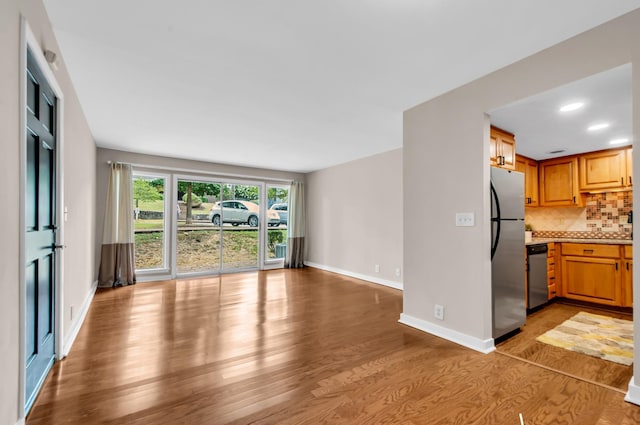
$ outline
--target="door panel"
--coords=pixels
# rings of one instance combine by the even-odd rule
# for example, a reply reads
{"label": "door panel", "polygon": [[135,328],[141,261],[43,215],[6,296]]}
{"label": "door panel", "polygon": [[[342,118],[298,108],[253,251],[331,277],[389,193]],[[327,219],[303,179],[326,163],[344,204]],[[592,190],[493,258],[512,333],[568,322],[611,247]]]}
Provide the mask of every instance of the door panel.
{"label": "door panel", "polygon": [[224,214],[232,214],[234,221],[239,226],[222,226],[222,253],[221,270],[226,271],[258,267],[258,252],[259,226],[253,227],[248,225],[247,221],[250,216],[258,216],[259,192],[259,187],[254,185],[232,184],[228,183],[224,185],[227,189],[224,193],[225,198],[234,198],[227,202],[232,208],[224,210]]}
{"label": "door panel", "polygon": [[36,228],[38,219],[38,211],[37,206],[38,190],[37,173],[36,160],[38,147],[36,135],[28,131],[27,138],[27,143],[26,186],[25,201],[26,205],[25,214],[25,223],[27,231],[33,230]]}
{"label": "door panel", "polygon": [[26,157],[25,218],[25,252],[26,258],[25,281],[26,289],[25,336],[26,357],[25,410],[28,412],[54,360],[54,311],[56,219],[55,215],[56,155],[55,125],[56,121],[56,103],[55,96],[40,72],[29,50],[27,62],[27,100]]}
{"label": "door panel", "polygon": [[267,219],[270,219],[270,213],[277,212],[279,219],[279,223],[267,228],[267,237],[265,243],[265,262],[282,261],[286,255],[287,245],[288,204],[289,186],[274,186],[270,185],[266,187],[267,193],[267,201],[269,208],[267,211]]}
{"label": "door panel", "polygon": [[[176,228],[176,262],[178,274],[199,273],[219,273],[220,265],[221,245],[219,227],[213,225],[212,221],[215,214],[226,214],[226,209],[222,213],[222,205],[216,206],[216,202],[220,201],[221,184],[215,182],[196,180],[185,180],[179,179],[177,183],[177,195],[181,209],[185,214],[178,222]],[[188,216],[189,209],[186,204],[188,199],[185,195],[191,186],[192,192],[192,203],[196,196],[200,197],[203,202],[200,206],[191,206],[191,216]]]}
{"label": "door panel", "polygon": [[[35,316],[37,309],[36,287],[37,277],[37,261],[27,265],[25,274],[26,290],[26,323],[36,323]],[[26,326],[26,349],[25,353],[27,366],[36,352],[36,334],[34,326]]]}

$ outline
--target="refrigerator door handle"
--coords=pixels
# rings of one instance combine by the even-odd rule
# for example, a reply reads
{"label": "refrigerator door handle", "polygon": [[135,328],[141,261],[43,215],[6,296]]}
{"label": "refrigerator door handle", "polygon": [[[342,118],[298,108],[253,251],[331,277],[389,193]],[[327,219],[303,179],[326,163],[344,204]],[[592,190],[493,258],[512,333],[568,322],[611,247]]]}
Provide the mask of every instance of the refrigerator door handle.
{"label": "refrigerator door handle", "polygon": [[492,182],[491,181],[490,190],[491,195],[495,202],[496,208],[496,217],[492,217],[491,221],[496,223],[496,235],[491,248],[491,258],[492,260],[497,250],[498,245],[500,236],[500,228],[501,224],[500,222],[501,218],[500,207],[498,198],[497,193]]}

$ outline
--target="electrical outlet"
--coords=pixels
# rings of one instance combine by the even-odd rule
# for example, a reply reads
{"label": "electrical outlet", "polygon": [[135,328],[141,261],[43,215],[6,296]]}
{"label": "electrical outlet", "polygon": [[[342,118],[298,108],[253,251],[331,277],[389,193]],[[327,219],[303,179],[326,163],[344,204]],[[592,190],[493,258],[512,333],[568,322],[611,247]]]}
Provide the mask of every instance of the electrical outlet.
{"label": "electrical outlet", "polygon": [[459,227],[471,227],[475,225],[475,216],[473,212],[468,212],[464,213],[456,213],[456,226]]}
{"label": "electrical outlet", "polygon": [[380,265],[376,264],[375,267],[375,272],[378,273],[380,272]]}
{"label": "electrical outlet", "polygon": [[396,277],[400,277],[401,273],[401,269],[400,268],[396,268],[395,271],[395,275]]}
{"label": "electrical outlet", "polygon": [[70,320],[73,320],[74,310],[73,312],[74,308],[73,306],[70,306]]}
{"label": "electrical outlet", "polygon": [[436,319],[440,320],[444,320],[444,306],[437,304],[436,304],[434,308],[434,315]]}

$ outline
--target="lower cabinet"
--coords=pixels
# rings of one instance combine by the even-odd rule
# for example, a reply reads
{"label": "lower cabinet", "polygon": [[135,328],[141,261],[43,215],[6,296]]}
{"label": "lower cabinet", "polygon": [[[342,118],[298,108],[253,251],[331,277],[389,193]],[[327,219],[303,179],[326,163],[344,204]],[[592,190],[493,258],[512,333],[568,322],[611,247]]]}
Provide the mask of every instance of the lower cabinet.
{"label": "lower cabinet", "polygon": [[550,300],[556,297],[557,293],[556,280],[555,276],[556,270],[555,264],[556,252],[555,243],[552,242],[547,244],[548,245],[547,260],[547,277],[548,295],[548,299]]}
{"label": "lower cabinet", "polygon": [[[562,280],[562,296],[568,298],[615,306],[622,306],[627,304],[627,289],[623,290],[623,271],[626,267],[622,258],[621,245],[581,244],[563,243],[561,260]],[[625,272],[625,280],[628,278]]]}
{"label": "lower cabinet", "polygon": [[623,277],[623,292],[622,296],[623,300],[623,306],[628,307],[633,306],[633,269],[632,250],[632,246],[626,244],[623,248],[623,271],[622,269]]}

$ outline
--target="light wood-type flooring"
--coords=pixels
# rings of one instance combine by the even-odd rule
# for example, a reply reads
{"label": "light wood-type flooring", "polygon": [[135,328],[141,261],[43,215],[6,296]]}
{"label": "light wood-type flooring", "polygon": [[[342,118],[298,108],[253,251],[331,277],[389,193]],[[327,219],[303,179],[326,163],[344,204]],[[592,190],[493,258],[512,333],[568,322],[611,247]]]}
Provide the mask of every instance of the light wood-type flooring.
{"label": "light wood-type flooring", "polygon": [[605,309],[598,309],[558,302],[549,305],[527,317],[526,325],[521,328],[521,332],[498,345],[497,348],[498,352],[509,354],[568,374],[615,388],[626,392],[633,373],[633,367],[622,365],[546,344],[536,341],[536,337],[555,327],[581,311],[628,320],[633,320],[632,315]]}
{"label": "light wood-type flooring", "polygon": [[640,424],[640,407],[623,402],[623,394],[524,362],[499,353],[482,354],[397,323],[402,309],[402,292],[311,268],[300,270],[280,270],[227,275],[217,278],[149,283],[97,293],[70,355],[55,365],[28,419],[27,424],[308,424],[519,424],[518,413],[522,413],[526,424]]}

